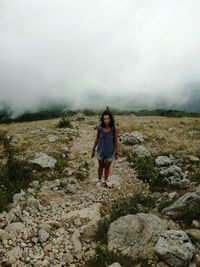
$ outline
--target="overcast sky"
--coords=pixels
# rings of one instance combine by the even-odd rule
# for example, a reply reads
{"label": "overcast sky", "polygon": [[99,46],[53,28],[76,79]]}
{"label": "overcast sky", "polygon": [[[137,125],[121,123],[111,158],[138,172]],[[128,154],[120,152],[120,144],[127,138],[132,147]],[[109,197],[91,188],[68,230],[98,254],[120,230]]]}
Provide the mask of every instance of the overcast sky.
{"label": "overcast sky", "polygon": [[25,109],[37,107],[44,99],[72,101],[74,107],[95,105],[95,98],[92,103],[87,103],[86,98],[97,93],[105,97],[116,96],[120,97],[127,96],[133,97],[141,93],[146,100],[151,96],[161,96],[164,100],[173,102],[185,101],[182,91],[186,84],[200,82],[200,0],[103,0],[99,1],[94,0],[0,0],[0,102],[7,101],[17,113]]}

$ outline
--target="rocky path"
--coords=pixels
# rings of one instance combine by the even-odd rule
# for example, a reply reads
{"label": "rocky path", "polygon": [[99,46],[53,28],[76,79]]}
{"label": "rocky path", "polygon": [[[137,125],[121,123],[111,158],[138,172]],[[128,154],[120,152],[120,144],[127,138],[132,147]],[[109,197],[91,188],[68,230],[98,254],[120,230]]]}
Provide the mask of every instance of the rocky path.
{"label": "rocky path", "polygon": [[[128,164],[124,158],[120,158],[113,163],[111,176],[110,179],[114,185],[111,189],[103,187],[99,188],[96,187],[97,173],[97,158],[91,159],[91,150],[94,140],[95,132],[90,124],[86,130],[84,127],[79,127],[80,136],[73,141],[69,156],[69,167],[72,171],[72,175],[66,179],[70,182],[71,190],[68,189],[69,185],[58,179],[50,181],[45,181],[42,185],[35,181],[26,192],[15,195],[14,200],[13,208],[7,213],[0,214],[0,241],[0,263],[4,266],[5,262],[9,266],[57,266],[84,267],[87,260],[95,255],[95,243],[93,239],[97,226],[98,221],[102,218],[106,209],[111,201],[124,196],[130,193],[148,191],[147,186],[137,179],[134,170],[130,168]],[[87,177],[83,180],[77,180],[73,175],[76,170],[84,162],[87,166]]]}

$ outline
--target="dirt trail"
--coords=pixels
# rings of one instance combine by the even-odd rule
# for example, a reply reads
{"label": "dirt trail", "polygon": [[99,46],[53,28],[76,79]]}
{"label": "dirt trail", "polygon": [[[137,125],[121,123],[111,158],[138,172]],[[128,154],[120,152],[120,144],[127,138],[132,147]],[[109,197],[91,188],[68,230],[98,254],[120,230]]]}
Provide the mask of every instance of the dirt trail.
{"label": "dirt trail", "polygon": [[88,178],[80,182],[81,189],[79,193],[84,194],[86,197],[91,194],[95,197],[97,202],[100,201],[107,201],[118,198],[127,194],[137,192],[148,191],[147,185],[140,181],[136,177],[135,169],[131,169],[125,158],[120,158],[112,163],[111,170],[111,175],[109,178],[113,184],[111,189],[103,187],[97,188],[95,184],[97,180],[97,172],[98,162],[96,156],[92,159],[91,156],[91,152],[96,132],[91,125],[88,125],[86,130],[83,126],[79,128],[80,136],[76,139],[71,148],[71,152],[76,155],[79,162],[86,160],[89,164],[90,168],[89,170],[89,174]]}

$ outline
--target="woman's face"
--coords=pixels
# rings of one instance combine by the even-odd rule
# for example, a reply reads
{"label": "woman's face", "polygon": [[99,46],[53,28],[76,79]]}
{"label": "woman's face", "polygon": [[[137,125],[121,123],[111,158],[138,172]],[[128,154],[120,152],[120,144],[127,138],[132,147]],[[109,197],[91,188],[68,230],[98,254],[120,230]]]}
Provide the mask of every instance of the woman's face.
{"label": "woman's face", "polygon": [[106,126],[108,126],[110,122],[110,116],[108,115],[104,115],[103,118],[103,120]]}

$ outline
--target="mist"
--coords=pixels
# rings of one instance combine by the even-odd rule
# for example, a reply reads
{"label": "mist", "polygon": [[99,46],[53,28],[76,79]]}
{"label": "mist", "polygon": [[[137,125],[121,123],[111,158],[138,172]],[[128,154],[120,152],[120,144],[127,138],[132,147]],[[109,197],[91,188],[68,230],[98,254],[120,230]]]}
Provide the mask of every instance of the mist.
{"label": "mist", "polygon": [[42,0],[0,0],[0,103],[7,103],[16,115],[28,110],[35,111],[40,107],[51,101],[65,101],[72,109],[91,108],[110,106],[121,108],[147,108],[164,107],[187,108],[188,102],[192,100],[193,88],[195,88],[195,98],[200,97],[200,27],[200,18],[199,14],[200,4],[199,0],[151,0],[123,0],[104,0],[100,1],[90,0]]}

